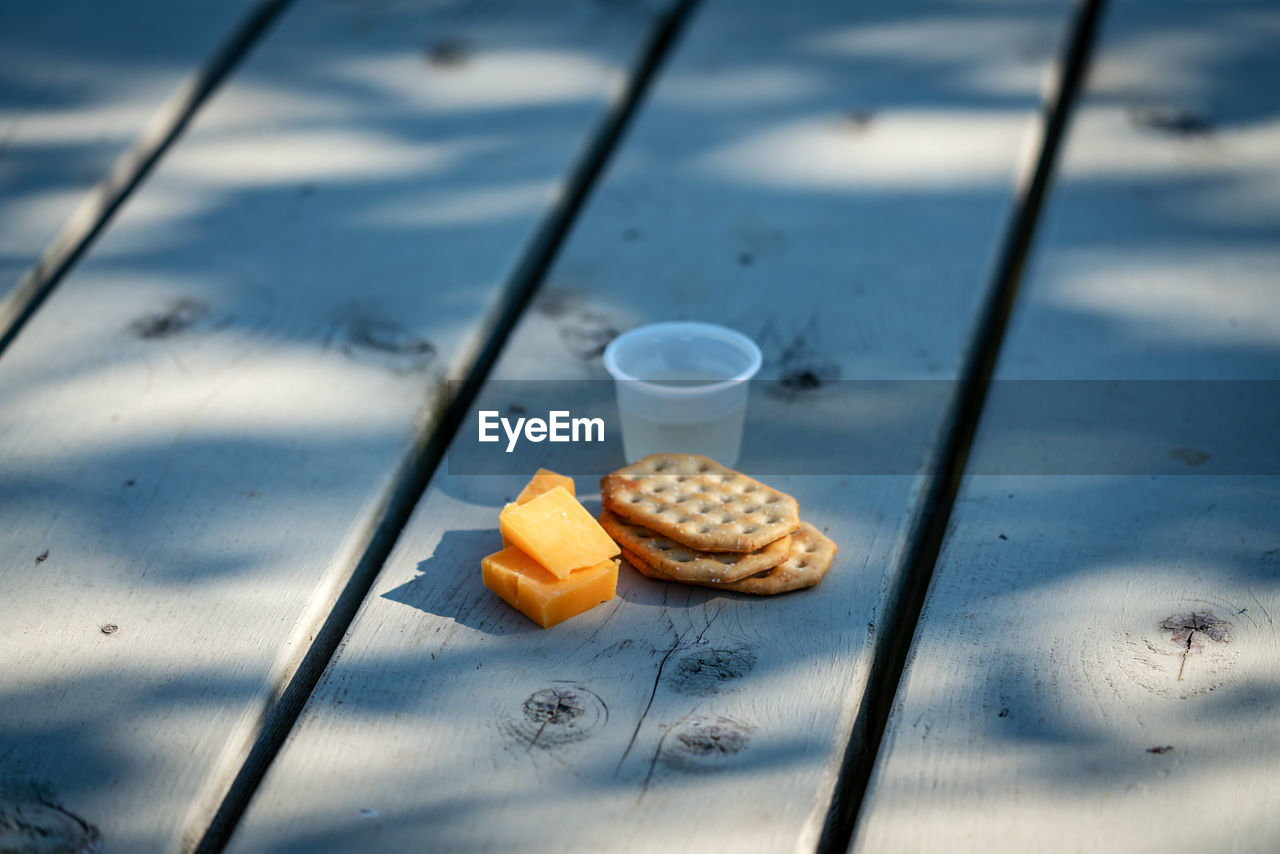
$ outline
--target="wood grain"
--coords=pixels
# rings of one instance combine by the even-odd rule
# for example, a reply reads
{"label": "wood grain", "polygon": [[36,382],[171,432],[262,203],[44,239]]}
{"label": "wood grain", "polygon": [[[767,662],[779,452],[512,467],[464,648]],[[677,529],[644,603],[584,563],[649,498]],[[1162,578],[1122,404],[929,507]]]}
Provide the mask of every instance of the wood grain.
{"label": "wood grain", "polygon": [[292,6],[227,87],[218,92],[142,189],[0,360],[1,566],[5,618],[0,627],[0,803],[56,803],[101,831],[107,850],[137,852],[188,849],[200,835],[376,529],[446,398],[445,378],[465,375],[509,284],[620,92],[655,20],[651,8],[565,3],[302,3]]}
{"label": "wood grain", "polygon": [[[1062,5],[987,4],[902,6],[712,2],[699,7],[538,297],[514,332],[493,375],[505,379],[603,380],[599,351],[618,330],[656,320],[704,319],[744,330],[764,346],[767,376],[792,383],[751,401],[775,426],[756,437],[742,467],[799,500],[802,515],[839,543],[839,557],[819,588],[765,600],[655,582],[624,571],[617,600],[546,632],[537,629],[481,587],[479,559],[499,547],[496,515],[532,471],[490,478],[438,473],[231,843],[229,851],[399,850],[746,851],[813,849],[823,826],[859,701],[884,601],[898,578],[906,533],[925,481],[914,472],[929,452],[947,400],[934,400],[908,469],[886,477],[776,475],[793,452],[820,453],[848,440],[849,410],[838,379],[955,377],[1035,132],[1041,82],[1068,10]],[[576,480],[593,512],[599,473]]]}
{"label": "wood grain", "polygon": [[257,5],[256,0],[189,0],[179,3],[156,0],[100,3],[89,0],[53,0],[37,3],[7,3],[0,12],[0,336],[51,272],[94,229],[109,202],[125,188],[183,112],[197,76]]}
{"label": "wood grain", "polygon": [[[1084,471],[1058,476],[967,477],[962,487],[854,841],[853,852],[1163,851],[1219,847],[1234,851],[1273,851],[1280,836],[1275,758],[1279,752],[1280,483],[1275,476],[1211,474],[1218,445],[1155,448],[1178,473],[1137,476]],[[1191,399],[1194,382],[1280,378],[1280,295],[1273,286],[1280,263],[1280,187],[1265,177],[1280,168],[1280,132],[1269,92],[1280,70],[1273,44],[1280,18],[1269,4],[1134,3],[1109,3],[1094,64],[1073,123],[1042,233],[996,369],[999,380],[1165,381],[1166,393]],[[1002,448],[986,439],[989,425],[1011,414],[997,386],[982,419],[973,464],[995,470]],[[1259,398],[1257,407],[1280,425],[1276,400]],[[1261,433],[1252,439],[1260,450],[1276,440]]]}

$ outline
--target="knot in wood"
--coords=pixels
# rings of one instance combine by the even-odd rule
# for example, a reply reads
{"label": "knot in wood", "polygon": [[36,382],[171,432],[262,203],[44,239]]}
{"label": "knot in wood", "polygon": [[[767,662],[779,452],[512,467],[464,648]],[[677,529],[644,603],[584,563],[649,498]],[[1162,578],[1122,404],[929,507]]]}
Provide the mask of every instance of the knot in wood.
{"label": "knot in wood", "polygon": [[740,752],[748,742],[748,735],[740,729],[721,723],[693,727],[677,736],[681,749],[688,753],[699,756],[730,755]]}
{"label": "knot in wood", "polygon": [[543,751],[555,749],[584,740],[608,722],[608,708],[600,697],[582,685],[574,684],[559,684],[538,690],[526,698],[517,711],[500,724],[504,731],[528,752],[536,748]]}
{"label": "knot in wood", "polygon": [[469,45],[459,40],[453,39],[444,39],[424,49],[425,60],[434,67],[450,69],[464,66],[469,60],[473,51]]}
{"label": "knot in wood", "polygon": [[208,306],[203,302],[188,298],[183,298],[175,301],[169,308],[140,317],[131,323],[129,327],[134,336],[142,340],[154,340],[167,338],[180,333],[191,327],[208,313]]}
{"label": "knot in wood", "polygon": [[98,828],[79,816],[55,803],[44,801],[0,804],[0,852],[29,852],[33,854],[64,852],[79,854],[102,854],[103,838]]}
{"label": "knot in wood", "polygon": [[720,772],[732,767],[738,760],[733,758],[747,750],[755,728],[752,724],[725,716],[691,716],[662,736],[667,746],[654,756],[654,762],[661,761],[666,768],[678,772],[699,774]]}
{"label": "knot in wood", "polygon": [[751,672],[757,662],[757,655],[748,647],[700,650],[680,660],[671,678],[671,687],[680,693],[703,694],[713,694],[725,689],[729,683],[742,678]]}
{"label": "knot in wood", "polygon": [[1189,110],[1173,107],[1135,107],[1130,110],[1129,115],[1131,121],[1138,126],[1178,136],[1200,136],[1212,132],[1212,125],[1206,118]]}
{"label": "knot in wood", "polygon": [[1172,616],[1160,622],[1160,627],[1172,631],[1171,642],[1190,650],[1194,649],[1197,641],[1204,639],[1219,643],[1231,643],[1231,625],[1208,612],[1194,612],[1180,616]]}
{"label": "knot in wood", "polygon": [[524,715],[530,722],[541,725],[563,726],[582,716],[587,709],[582,698],[576,691],[566,688],[547,688],[539,691],[530,696],[524,703]]}
{"label": "knot in wood", "polygon": [[370,318],[358,317],[344,323],[342,330],[341,351],[350,358],[381,365],[394,373],[403,375],[424,369],[433,362],[438,351],[432,342],[395,322]]}
{"label": "knot in wood", "polygon": [[575,317],[565,320],[560,327],[561,341],[570,354],[582,361],[591,361],[601,356],[608,345],[621,333],[606,315],[580,310]]}

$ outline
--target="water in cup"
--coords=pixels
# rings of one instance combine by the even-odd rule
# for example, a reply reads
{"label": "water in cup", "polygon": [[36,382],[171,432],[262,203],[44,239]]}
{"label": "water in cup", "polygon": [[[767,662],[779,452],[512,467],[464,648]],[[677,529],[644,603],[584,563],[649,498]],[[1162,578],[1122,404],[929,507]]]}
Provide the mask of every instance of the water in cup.
{"label": "water in cup", "polygon": [[665,452],[702,454],[730,466],[735,464],[739,455],[746,408],[744,406],[713,420],[689,424],[667,423],[620,409],[624,454],[631,462],[653,453]]}
{"label": "water in cup", "polygon": [[760,351],[750,339],[730,329],[709,324],[680,322],[637,327],[614,340],[605,351],[605,365],[615,379],[625,455],[631,461],[656,452],[694,453],[706,455],[726,465],[735,465],[740,449],[747,399],[747,383],[761,365]]}

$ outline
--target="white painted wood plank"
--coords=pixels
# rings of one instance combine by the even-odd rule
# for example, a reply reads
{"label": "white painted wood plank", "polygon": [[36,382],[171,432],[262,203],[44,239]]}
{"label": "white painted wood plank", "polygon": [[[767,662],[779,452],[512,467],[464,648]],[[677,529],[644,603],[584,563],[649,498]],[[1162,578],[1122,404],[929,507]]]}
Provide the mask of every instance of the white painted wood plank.
{"label": "white painted wood plank", "polygon": [[[923,481],[909,473],[886,477],[778,475],[767,480],[799,498],[803,516],[829,531],[842,551],[821,588],[761,601],[651,581],[625,569],[616,601],[548,631],[539,630],[480,586],[479,559],[498,547],[497,512],[529,473],[487,478],[438,473],[230,845],[229,851],[403,850],[738,851],[812,849],[819,837],[860,697],[884,600],[900,572],[905,536]],[[1066,4],[788,4],[710,1],[699,7],[530,312],[520,321],[494,374],[505,379],[601,379],[600,347],[615,331],[648,321],[704,318],[744,330],[762,341],[771,378],[808,372],[819,378],[952,378],[956,373],[1034,129],[1040,83],[1066,17]],[[751,404],[794,430],[790,440],[820,449],[845,440],[839,398],[832,383],[785,400],[759,394]],[[597,493],[595,477],[578,477],[580,495]],[[937,427],[944,399],[925,420]]]}
{"label": "white painted wood plank", "polygon": [[[852,847],[857,852],[1169,851],[1214,848],[1242,852],[1273,852],[1279,843],[1280,692],[1280,481],[1274,476],[1193,474],[1212,467],[1216,446],[1204,446],[1208,459],[1160,448],[1188,474],[1149,476],[968,477],[963,485]],[[1105,14],[1096,58],[1072,127],[1042,233],[997,367],[997,379],[1167,380],[1280,379],[1280,242],[1280,131],[1273,94],[1280,75],[1280,16],[1272,3],[1116,2]],[[973,465],[985,465],[1002,453],[987,428],[1009,413],[997,386],[982,420]],[[1279,424],[1276,400],[1257,402]]]}
{"label": "white painted wood plank", "polygon": [[305,2],[291,7],[231,83],[216,94],[150,179],[0,361],[1,582],[5,617],[0,628],[0,806],[43,792],[100,829],[111,851],[183,850],[200,837],[271,707],[347,580],[444,399],[443,380],[464,374],[509,281],[617,98],[654,25],[656,6],[495,2],[454,4]]}
{"label": "white painted wood plank", "polygon": [[48,0],[44,2],[9,2],[0,7],[0,332],[21,309],[22,283],[42,275],[37,266],[52,266],[84,238],[103,213],[103,205],[136,171],[138,158],[151,151],[173,122],[198,72],[258,5],[254,0],[138,0],[104,3],[93,0]]}

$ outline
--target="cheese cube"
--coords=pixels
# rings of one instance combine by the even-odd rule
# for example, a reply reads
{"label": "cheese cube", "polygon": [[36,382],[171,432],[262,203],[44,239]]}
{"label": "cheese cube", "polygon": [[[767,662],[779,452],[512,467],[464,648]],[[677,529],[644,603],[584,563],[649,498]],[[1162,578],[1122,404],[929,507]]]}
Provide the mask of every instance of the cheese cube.
{"label": "cheese cube", "polygon": [[500,530],[505,541],[521,550],[557,578],[564,578],[575,570],[599,564],[602,560],[620,555],[620,549],[588,511],[562,487],[558,486],[524,503],[504,510],[499,516]]}
{"label": "cheese cube", "polygon": [[487,587],[543,628],[551,627],[613,598],[616,591],[618,563],[607,559],[558,579],[518,548],[510,547],[482,559],[482,580]]}
{"label": "cheese cube", "polygon": [[516,504],[523,504],[531,499],[552,489],[557,486],[563,486],[571,495],[575,495],[575,487],[572,478],[559,474],[544,468],[539,468],[533,477],[516,498]]}

